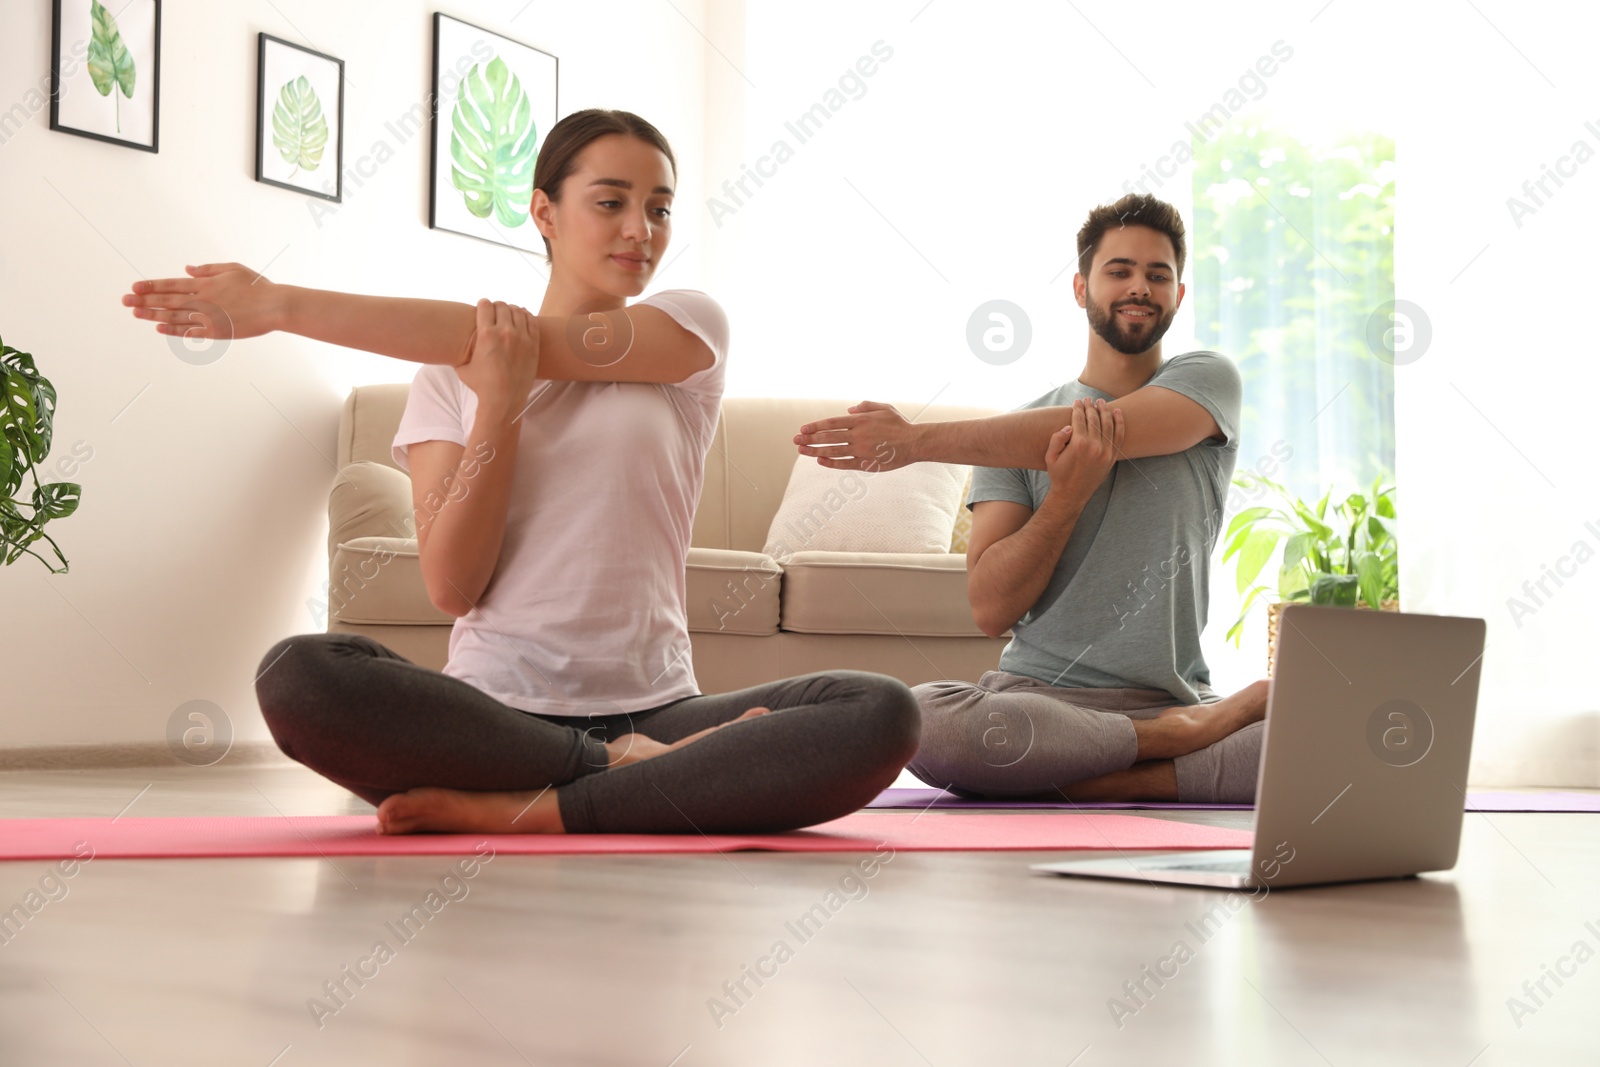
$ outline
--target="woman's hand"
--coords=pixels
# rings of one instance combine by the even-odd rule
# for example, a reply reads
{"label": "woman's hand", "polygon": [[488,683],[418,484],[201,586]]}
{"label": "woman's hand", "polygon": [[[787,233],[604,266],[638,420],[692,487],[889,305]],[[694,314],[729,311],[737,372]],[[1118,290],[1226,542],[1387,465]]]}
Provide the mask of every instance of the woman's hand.
{"label": "woman's hand", "polygon": [[185,267],[190,277],[135,281],[132,292],[121,299],[124,305],[134,309],[134,317],[154,321],[159,333],[208,339],[228,339],[258,336],[278,329],[283,309],[284,290],[258,273],[236,262]]}
{"label": "woman's hand", "polygon": [[481,299],[476,308],[476,327],[467,361],[455,367],[457,375],[477,396],[480,413],[487,412],[511,421],[520,418],[537,375],[539,356],[539,332],[534,316],[520,306]]}

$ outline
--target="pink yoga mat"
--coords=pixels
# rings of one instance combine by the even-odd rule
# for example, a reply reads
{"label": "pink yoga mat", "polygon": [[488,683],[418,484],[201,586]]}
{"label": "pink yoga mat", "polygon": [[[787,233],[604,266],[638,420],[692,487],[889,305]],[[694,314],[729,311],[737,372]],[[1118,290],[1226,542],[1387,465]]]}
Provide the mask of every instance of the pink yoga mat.
{"label": "pink yoga mat", "polygon": [[[867,805],[868,809],[1012,809],[1089,811],[1142,809],[1149,810],[1253,810],[1253,805],[1217,803],[1137,802],[1071,802],[1063,799],[1038,801],[964,799],[937,788],[889,788]],[[1563,791],[1528,792],[1474,792],[1467,793],[1465,810],[1471,812],[1534,812],[1567,813],[1600,812],[1600,794]]]}
{"label": "pink yoga mat", "polygon": [[859,812],[811,829],[770,835],[379,835],[372,816],[134,818],[29,818],[0,820],[0,860],[52,860],[87,856],[79,841],[91,849],[93,858],[136,858],[353,855],[452,855],[477,853],[486,841],[496,854],[703,853],[748,850],[811,852],[872,851],[886,844],[897,851],[956,850],[1185,849],[1249,847],[1250,832],[1126,815],[1057,813],[955,814],[904,812]]}

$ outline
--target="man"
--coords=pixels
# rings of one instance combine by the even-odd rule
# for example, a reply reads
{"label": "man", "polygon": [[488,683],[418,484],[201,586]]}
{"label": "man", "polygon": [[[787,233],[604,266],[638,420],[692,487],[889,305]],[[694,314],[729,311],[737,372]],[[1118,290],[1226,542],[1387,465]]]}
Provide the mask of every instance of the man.
{"label": "man", "polygon": [[972,682],[943,680],[914,687],[924,718],[921,745],[909,768],[924,781],[966,796],[1245,802],[1253,801],[1267,691],[1265,680],[1223,699],[1211,689],[1199,640],[1207,615],[1209,567],[1236,458],[1241,384],[1231,361],[1204,350],[1162,360],[1161,341],[1182,301],[1186,233],[1175,208],[1146,194],[1133,194],[1091,211],[1077,238],[1076,298],[1092,326],[1086,365],[1078,378],[1006,416],[912,426],[890,406],[868,402],[849,409],[852,414],[805,425],[794,441],[825,466],[858,470],[868,457],[893,456],[890,467],[923,460],[975,465],[967,587],[977,625],[991,637],[1013,631],[997,669]]}

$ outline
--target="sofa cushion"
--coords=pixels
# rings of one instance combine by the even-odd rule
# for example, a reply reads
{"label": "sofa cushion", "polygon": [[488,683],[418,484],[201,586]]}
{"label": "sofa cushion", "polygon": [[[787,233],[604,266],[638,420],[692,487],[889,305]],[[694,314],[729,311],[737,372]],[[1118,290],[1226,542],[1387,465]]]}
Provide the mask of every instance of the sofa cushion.
{"label": "sofa cushion", "polygon": [[411,382],[358,385],[346,398],[340,423],[337,460],[339,466],[361,461],[373,461],[399,470],[393,459],[391,445],[407,402]]}
{"label": "sofa cushion", "polygon": [[688,624],[691,632],[713,633],[720,632],[762,636],[777,634],[779,626],[779,604],[783,573],[777,562],[765,554],[745,551],[691,547],[688,552],[686,566]]}
{"label": "sofa cushion", "polygon": [[892,553],[941,553],[947,551],[952,539],[952,528],[967,470],[964,466],[939,463],[916,463],[890,471],[844,470],[821,466],[813,456],[796,456],[785,492],[770,526],[763,551],[780,561],[800,551]]}
{"label": "sofa cushion", "polygon": [[415,534],[412,506],[411,482],[407,474],[393,467],[370,461],[357,461],[341,468],[329,496],[329,555],[331,560],[339,545],[357,538],[374,536],[412,538]]}
{"label": "sofa cushion", "polygon": [[950,552],[965,556],[969,550],[972,527],[972,513],[965,502],[970,495],[973,475],[972,468],[968,466],[966,479],[957,501],[950,548]]}
{"label": "sofa cushion", "polygon": [[965,558],[951,553],[886,553],[806,551],[785,558],[781,625],[784,631],[818,634],[898,634],[908,636],[983,636],[973,619],[967,595]]}
{"label": "sofa cushion", "polygon": [[353,624],[391,624],[454,623],[454,617],[434,606],[429,599],[421,572],[416,540],[411,538],[372,536],[356,538],[337,545],[330,563],[328,614],[330,619]]}
{"label": "sofa cushion", "polygon": [[[703,547],[762,551],[798,453],[792,437],[803,424],[846,414],[848,408],[865,398],[858,396],[835,399],[724,397],[718,428],[706,458],[705,479],[694,520],[692,544]],[[915,398],[901,407],[909,420],[920,423],[989,417],[1001,413],[993,408],[925,402],[926,398]]]}

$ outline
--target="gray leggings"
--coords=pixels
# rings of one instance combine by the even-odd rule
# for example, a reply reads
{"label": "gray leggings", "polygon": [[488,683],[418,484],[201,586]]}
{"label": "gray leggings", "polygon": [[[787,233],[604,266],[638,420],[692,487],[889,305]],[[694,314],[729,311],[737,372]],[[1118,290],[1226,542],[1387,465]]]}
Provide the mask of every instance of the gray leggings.
{"label": "gray leggings", "polygon": [[[1002,671],[989,671],[976,683],[940,680],[912,688],[924,714],[921,744],[908,769],[924,782],[970,797],[1016,798],[1055,793],[1055,789],[1131,767],[1135,761],[1137,743],[1131,719],[1154,718],[1159,710],[1179,703],[1166,691],[1145,689],[1078,689],[1054,687],[1030,677]],[[1259,721],[1206,748],[1174,759],[1180,802],[1249,803],[1254,801],[1263,726]]]}
{"label": "gray leggings", "polygon": [[[920,722],[916,702],[904,683],[884,675],[846,670],[816,673],[722,694],[685,697],[652,709],[588,718],[541,715],[510,707],[460,679],[414,664],[364,635],[327,633],[298,635],[279,642],[264,656],[255,686],[263,715],[282,752],[375,805],[394,793],[425,785],[475,791],[526,791],[554,785],[563,824],[572,833],[750,833],[783,831],[825,822],[857,810],[891,783],[916,749]],[[761,705],[772,713],[719,730],[680,750],[609,770],[606,742],[633,731],[667,744]]]}

